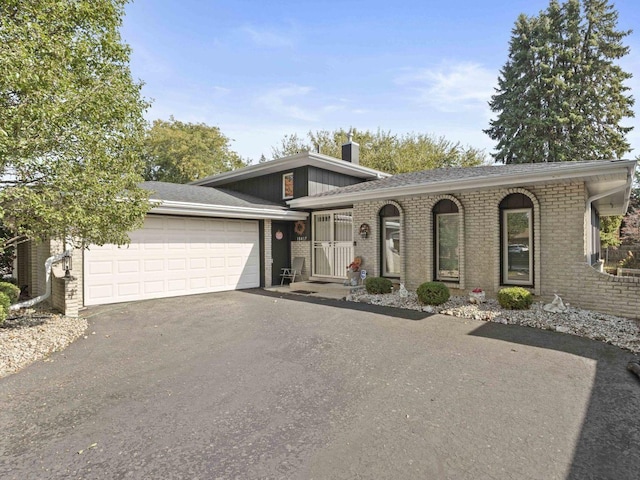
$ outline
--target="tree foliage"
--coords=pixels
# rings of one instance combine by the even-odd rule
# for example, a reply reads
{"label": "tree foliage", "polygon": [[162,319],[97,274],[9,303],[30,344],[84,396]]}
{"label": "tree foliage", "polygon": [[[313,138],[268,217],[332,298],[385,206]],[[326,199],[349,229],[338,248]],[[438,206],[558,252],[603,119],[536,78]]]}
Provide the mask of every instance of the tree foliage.
{"label": "tree foliage", "polygon": [[601,247],[606,248],[612,246],[616,246],[620,245],[620,229],[623,217],[618,215],[619,216],[614,216],[600,217],[600,235]]}
{"label": "tree foliage", "polygon": [[203,123],[185,123],[170,117],[169,121],[159,120],[154,121],[152,126],[147,132],[145,139],[145,179],[181,183],[185,183],[212,175],[247,166],[240,156],[230,149],[230,139],[223,135],[218,127],[209,126]]}
{"label": "tree foliage", "polygon": [[623,225],[621,231],[621,240],[626,243],[632,244],[636,244],[640,243],[640,207],[635,207],[630,210],[623,220]]}
{"label": "tree foliage", "polygon": [[[360,165],[394,174],[444,167],[473,166],[482,164],[485,159],[484,151],[439,137],[431,136],[427,134],[412,134],[397,135],[380,130],[374,132],[367,131],[353,131],[353,140],[360,145]],[[333,131],[322,130],[308,133],[306,141],[295,134],[285,136],[277,147],[272,148],[273,159],[305,151],[317,151],[341,159],[341,146],[348,140],[348,131],[341,129]]]}
{"label": "tree foliage", "polygon": [[622,42],[631,31],[617,31],[618,13],[608,0],[568,0],[561,4],[556,0],[552,0],[548,8],[537,16],[529,17],[523,14],[519,16],[512,31],[508,59],[501,71],[496,92],[490,102],[491,110],[498,115],[485,131],[497,144],[494,160],[504,163],[524,163],[621,158],[630,148],[625,135],[633,128],[622,126],[621,121],[626,117],[633,117],[633,99],[623,82],[632,76],[614,63],[630,51]]}
{"label": "tree foliage", "polygon": [[[630,196],[630,206],[633,208],[640,208],[640,166],[636,165],[635,176],[635,180],[634,180]],[[640,161],[640,156],[635,160]]]}
{"label": "tree foliage", "polygon": [[126,0],[3,0],[0,4],[0,164],[0,209],[11,236],[25,236],[35,239],[75,237],[90,243],[126,243],[128,239],[126,232],[140,225],[149,206],[147,193],[137,187],[142,170],[141,151],[144,128],[143,112],[149,106],[140,96],[141,85],[133,81],[128,67],[130,50],[121,40],[119,32]]}
{"label": "tree foliage", "polygon": [[[13,264],[15,257],[16,253],[16,249],[15,245],[9,245],[3,248],[0,248],[0,279],[3,277],[11,274],[13,270]],[[0,242],[3,239],[7,239],[12,236],[11,232],[0,222]]]}

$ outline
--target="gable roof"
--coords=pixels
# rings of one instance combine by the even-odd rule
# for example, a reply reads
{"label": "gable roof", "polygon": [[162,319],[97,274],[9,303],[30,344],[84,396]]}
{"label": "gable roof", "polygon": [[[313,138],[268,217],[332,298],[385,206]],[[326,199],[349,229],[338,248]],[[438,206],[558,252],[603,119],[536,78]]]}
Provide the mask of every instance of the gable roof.
{"label": "gable roof", "polygon": [[317,153],[305,152],[293,155],[219,174],[207,177],[190,183],[190,185],[213,186],[219,186],[233,182],[261,176],[272,173],[283,172],[303,166],[312,166],[366,180],[389,177],[390,174],[329,156]]}
{"label": "gable roof", "polygon": [[590,196],[603,196],[592,201],[602,215],[610,215],[623,214],[627,208],[634,170],[637,162],[633,160],[604,160],[602,161],[586,161],[501,165],[497,166],[459,167],[443,168],[395,175],[390,177],[343,187],[311,196],[291,200],[287,203],[293,208],[322,208],[350,204],[354,202],[381,199],[390,199],[423,194],[443,194],[503,187],[526,186],[571,181],[585,181]]}
{"label": "gable roof", "polygon": [[164,182],[149,181],[140,183],[140,187],[151,192],[150,198],[156,204],[149,213],[216,217],[257,219],[277,219],[300,220],[304,219],[309,215],[304,212],[295,212],[281,205],[259,198],[225,189]]}

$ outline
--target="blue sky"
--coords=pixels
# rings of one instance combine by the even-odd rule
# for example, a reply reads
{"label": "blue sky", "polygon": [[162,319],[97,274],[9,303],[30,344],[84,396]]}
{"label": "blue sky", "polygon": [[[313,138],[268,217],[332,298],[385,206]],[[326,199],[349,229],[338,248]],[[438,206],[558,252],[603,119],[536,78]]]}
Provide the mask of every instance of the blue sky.
{"label": "blue sky", "polygon": [[[202,122],[219,127],[224,134],[233,139],[232,148],[245,158],[257,161],[262,154],[271,159],[271,149],[287,134],[351,127],[405,133],[428,133],[490,151],[494,143],[482,132],[491,117],[487,103],[496,85],[499,71],[506,61],[511,30],[519,13],[534,15],[548,6],[548,0],[343,1],[153,0],[136,0],[127,6],[122,35],[132,48],[131,67],[134,77],[145,82],[143,95],[154,100],[147,119],[174,117],[185,122]],[[619,64],[635,77],[627,83],[637,101],[635,118],[624,123],[636,127],[628,138],[634,149],[628,158],[640,156],[640,2],[636,0],[616,0],[620,29],[637,29],[625,41],[632,51]]]}

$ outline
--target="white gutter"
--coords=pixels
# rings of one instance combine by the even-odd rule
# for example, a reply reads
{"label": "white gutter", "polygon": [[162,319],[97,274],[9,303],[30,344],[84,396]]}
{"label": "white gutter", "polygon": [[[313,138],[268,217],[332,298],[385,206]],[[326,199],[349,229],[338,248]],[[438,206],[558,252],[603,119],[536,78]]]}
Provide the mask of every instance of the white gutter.
{"label": "white gutter", "polygon": [[240,207],[190,203],[186,202],[170,201],[164,200],[160,205],[152,208],[149,213],[175,215],[187,215],[209,217],[217,217],[247,219],[265,219],[288,220],[304,220],[310,215],[306,212],[295,211],[275,208]]}
{"label": "white gutter", "polygon": [[47,299],[51,296],[51,273],[53,264],[58,262],[67,256],[71,256],[72,252],[71,250],[67,250],[60,254],[49,257],[45,262],[45,278],[46,282],[45,293],[37,297],[30,300],[11,305],[8,310],[12,311],[30,307]]}
{"label": "white gutter", "polygon": [[[599,173],[610,174],[613,166],[611,162],[578,166],[572,165],[549,172],[537,173],[522,173],[493,175],[489,177],[477,177],[428,183],[421,183],[368,190],[357,192],[323,196],[305,197],[291,200],[287,203],[293,208],[305,208],[338,206],[361,201],[396,198],[400,196],[408,196],[449,192],[447,193],[496,187],[507,185],[520,185],[562,180],[575,179],[585,175],[592,176]],[[636,160],[621,161],[615,161],[617,166],[624,166],[627,172],[635,167]],[[495,169],[501,169],[497,165]]]}

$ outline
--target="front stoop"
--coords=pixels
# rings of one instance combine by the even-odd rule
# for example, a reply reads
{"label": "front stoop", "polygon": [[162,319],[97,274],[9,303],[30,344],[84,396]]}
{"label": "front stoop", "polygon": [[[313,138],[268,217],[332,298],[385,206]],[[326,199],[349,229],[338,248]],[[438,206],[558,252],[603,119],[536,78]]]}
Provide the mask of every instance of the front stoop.
{"label": "front stoop", "polygon": [[317,283],[313,280],[294,282],[288,285],[286,284],[282,286],[278,285],[268,288],[266,290],[287,293],[294,293],[299,292],[307,295],[321,297],[325,298],[342,299],[349,295],[352,291],[364,287],[353,287],[343,285],[344,279],[340,281],[328,281],[324,280],[317,280],[324,283]]}

